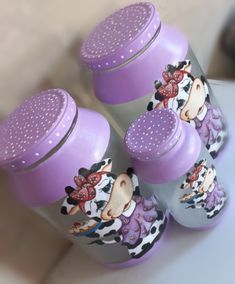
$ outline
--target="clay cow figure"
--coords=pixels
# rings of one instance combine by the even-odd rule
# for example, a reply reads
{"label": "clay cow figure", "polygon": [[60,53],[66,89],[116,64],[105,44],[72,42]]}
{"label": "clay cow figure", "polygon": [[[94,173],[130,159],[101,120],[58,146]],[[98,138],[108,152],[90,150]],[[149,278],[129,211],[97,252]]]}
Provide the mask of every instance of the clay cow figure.
{"label": "clay cow figure", "polygon": [[165,83],[158,81],[155,82],[156,92],[146,108],[150,111],[156,108],[169,108],[174,110],[179,116],[183,120],[193,125],[197,130],[203,142],[211,154],[214,159],[216,157],[224,144],[226,136],[226,132],[225,127],[220,110],[210,103],[209,92],[208,86],[204,77],[198,78],[194,78],[191,74],[191,62],[188,60],[181,62],[176,66],[168,65],[165,72],[163,72],[163,77]]}
{"label": "clay cow figure", "polygon": [[188,208],[198,208],[196,209],[204,208],[206,212],[207,218],[210,219],[217,215],[221,211],[225,204],[226,196],[222,185],[217,182],[216,173],[214,166],[209,167],[205,164],[207,164],[206,160],[201,160],[200,162],[195,164],[191,172],[187,173],[187,178],[181,186],[181,189],[190,189],[190,192],[185,194],[181,197],[180,202],[188,204]]}
{"label": "clay cow figure", "polygon": [[70,187],[66,188],[67,197],[62,205],[61,212],[64,214],[73,215],[80,211],[90,219],[87,221],[74,223],[69,232],[78,237],[83,236],[94,239],[89,244],[105,245],[119,243],[127,247],[129,255],[133,258],[138,258],[142,256],[151,249],[155,242],[159,240],[166,226],[167,219],[163,212],[157,206],[155,198],[147,199],[140,195],[138,180],[130,167],[126,173],[116,176],[111,172],[112,166],[112,159],[106,159],[92,166],[89,170],[83,168],[79,170],[79,175],[74,178],[76,188]]}

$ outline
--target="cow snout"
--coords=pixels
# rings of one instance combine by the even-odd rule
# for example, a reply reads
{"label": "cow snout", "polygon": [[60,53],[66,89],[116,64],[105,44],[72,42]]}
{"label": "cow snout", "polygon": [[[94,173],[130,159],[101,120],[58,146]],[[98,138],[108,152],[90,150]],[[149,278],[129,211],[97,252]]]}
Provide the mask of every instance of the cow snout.
{"label": "cow snout", "polygon": [[132,199],[133,193],[133,186],[132,182],[130,178],[127,174],[122,174],[120,175],[119,175],[115,182],[111,193],[110,198],[106,206],[103,210],[101,215],[102,219],[107,220],[115,219],[116,218],[120,216],[123,212],[129,208]]}
{"label": "cow snout", "polygon": [[181,112],[180,116],[182,120],[187,121],[189,121],[196,118],[200,113],[203,109],[205,103],[206,95],[203,83],[202,82],[198,77],[197,79],[195,79],[192,85],[191,90],[189,95],[188,100]]}

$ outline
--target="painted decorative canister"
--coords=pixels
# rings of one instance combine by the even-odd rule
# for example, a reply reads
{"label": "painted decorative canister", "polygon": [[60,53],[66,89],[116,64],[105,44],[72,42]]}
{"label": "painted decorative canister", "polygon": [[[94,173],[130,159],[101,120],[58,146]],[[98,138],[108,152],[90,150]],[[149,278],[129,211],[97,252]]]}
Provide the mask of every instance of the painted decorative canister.
{"label": "painted decorative canister", "polygon": [[153,4],[146,2],[139,2],[126,7],[107,17],[104,21],[97,25],[84,42],[81,48],[81,57],[84,64],[93,72],[93,86],[96,97],[101,101],[123,130],[126,131],[129,125],[137,116],[146,111],[155,108],[170,108],[176,111],[182,120],[189,122],[195,127],[212,156],[216,157],[223,145],[226,137],[226,130],[222,115],[203,72],[184,35],[176,29],[161,22],[159,15]]}
{"label": "painted decorative canister", "polygon": [[214,224],[215,220],[221,215],[227,199],[223,186],[218,177],[212,158],[203,144],[196,130],[189,124],[181,120],[173,110],[165,109],[156,109],[152,111],[144,113],[132,123],[125,135],[125,147],[127,151],[132,158],[132,165],[138,176],[155,187],[157,195],[162,202],[168,207],[171,214],[177,222],[184,226],[191,228],[204,228]]}
{"label": "painted decorative canister", "polygon": [[[59,89],[51,89],[29,98],[12,113],[6,119],[0,126],[0,164],[9,174],[13,190],[19,200],[41,214],[63,232],[90,255],[100,261],[109,265],[124,266],[134,264],[143,259],[152,252],[153,247],[159,240],[164,232],[167,221],[165,210],[161,210],[155,197],[150,192],[142,195],[138,180],[122,147],[122,141],[111,129],[106,119],[98,113],[91,110],[77,107],[75,102],[66,91]],[[148,190],[148,184],[144,187]]]}

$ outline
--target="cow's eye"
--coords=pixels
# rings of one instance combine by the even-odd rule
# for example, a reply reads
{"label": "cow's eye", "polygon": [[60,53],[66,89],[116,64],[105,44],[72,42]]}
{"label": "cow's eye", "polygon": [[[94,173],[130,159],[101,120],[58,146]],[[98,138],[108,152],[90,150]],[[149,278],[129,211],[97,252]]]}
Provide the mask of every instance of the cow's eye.
{"label": "cow's eye", "polygon": [[97,201],[95,202],[97,206],[97,210],[98,210],[104,207],[104,206],[106,202],[105,200],[99,200],[101,201]]}
{"label": "cow's eye", "polygon": [[185,101],[184,99],[179,99],[178,101],[177,99],[178,106],[177,107],[177,111],[179,109],[184,105]]}
{"label": "cow's eye", "polygon": [[107,185],[102,188],[102,191],[106,193],[108,193],[110,191],[111,185],[111,180]]}
{"label": "cow's eye", "polygon": [[188,82],[187,85],[186,85],[183,87],[184,91],[188,93],[188,92],[190,88],[190,82]]}

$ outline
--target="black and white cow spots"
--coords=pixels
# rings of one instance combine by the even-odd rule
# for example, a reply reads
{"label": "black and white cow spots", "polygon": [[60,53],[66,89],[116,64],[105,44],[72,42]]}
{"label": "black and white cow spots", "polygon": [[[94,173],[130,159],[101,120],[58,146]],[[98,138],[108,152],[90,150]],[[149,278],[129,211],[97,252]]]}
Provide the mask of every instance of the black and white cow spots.
{"label": "black and white cow spots", "polygon": [[175,111],[181,119],[191,124],[198,132],[204,144],[214,159],[216,157],[226,141],[227,134],[222,115],[218,107],[214,106],[210,101],[210,95],[207,81],[206,81],[205,77],[195,78],[191,73],[191,62],[188,59],[175,66],[169,64],[163,74],[163,78],[165,82],[156,81],[155,84],[156,92],[148,104],[147,109],[149,112],[155,108],[169,108]]}
{"label": "black and white cow spots", "polygon": [[203,208],[205,210],[207,218],[211,219],[217,215],[223,208],[225,204],[227,198],[222,185],[217,181],[216,172],[214,166],[207,167],[207,161],[204,159],[194,165],[192,171],[187,174],[187,179],[181,184],[181,189],[188,189],[191,191],[185,194],[180,198],[180,202],[187,204],[187,208],[195,209],[199,209]]}
{"label": "black and white cow spots", "polygon": [[141,242],[133,248],[129,247],[129,252],[133,258],[139,258],[146,254],[161,237],[163,233],[165,230],[167,223],[167,219],[162,215],[162,211],[160,211],[158,215],[163,217],[161,219],[159,216],[159,219],[155,221],[153,225],[152,225],[148,236],[142,239],[141,238]]}
{"label": "black and white cow spots", "polygon": [[133,258],[138,258],[142,256],[151,249],[155,242],[157,242],[165,230],[167,219],[164,213],[158,208],[155,196],[148,199],[141,196],[138,179],[134,173],[132,168],[128,168],[125,174],[115,175],[111,172],[112,167],[112,163],[111,159],[107,159],[92,166],[90,169],[79,169],[79,175],[73,178],[77,188],[69,187],[66,188],[67,197],[64,202],[61,209],[61,213],[71,215],[75,214],[79,211],[83,212],[89,219],[88,221],[74,223],[69,232],[78,237],[83,236],[91,239],[90,245],[109,245],[119,243],[127,248],[129,255]]}

